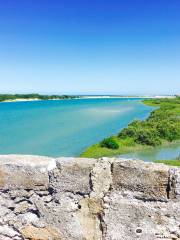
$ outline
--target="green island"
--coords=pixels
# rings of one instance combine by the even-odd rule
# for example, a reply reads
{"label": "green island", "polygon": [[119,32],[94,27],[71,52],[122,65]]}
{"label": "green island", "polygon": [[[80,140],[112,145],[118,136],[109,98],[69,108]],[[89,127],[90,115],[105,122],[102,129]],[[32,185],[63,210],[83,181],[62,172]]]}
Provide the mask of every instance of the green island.
{"label": "green island", "polygon": [[[105,156],[113,156],[136,151],[140,151],[147,148],[152,148],[159,146],[167,146],[172,143],[179,142],[180,140],[180,96],[172,99],[164,98],[166,99],[147,99],[142,102],[147,105],[157,107],[151,113],[149,117],[145,120],[135,120],[129,124],[126,128],[122,129],[117,135],[114,135],[104,139],[100,142],[91,146],[84,151],[81,155],[81,157],[99,158]],[[157,162],[163,162],[169,164],[180,166],[180,160],[178,159],[166,161],[167,160],[160,160]]]}
{"label": "green island", "polygon": [[38,94],[34,93],[36,94],[0,94],[0,102],[8,101],[25,100],[52,100],[65,99],[69,99],[78,98],[78,96],[62,95],[44,95]]}

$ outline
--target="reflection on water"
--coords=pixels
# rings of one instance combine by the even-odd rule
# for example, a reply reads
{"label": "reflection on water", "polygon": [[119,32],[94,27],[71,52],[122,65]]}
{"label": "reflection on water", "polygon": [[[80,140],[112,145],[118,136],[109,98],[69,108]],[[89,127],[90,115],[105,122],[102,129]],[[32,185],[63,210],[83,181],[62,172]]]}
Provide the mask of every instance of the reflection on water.
{"label": "reflection on water", "polygon": [[176,159],[180,154],[180,143],[175,143],[177,144],[172,144],[168,146],[164,147],[161,147],[150,149],[137,152],[120,155],[120,157],[131,158],[136,159],[140,159],[146,161],[163,160]]}
{"label": "reflection on water", "polygon": [[121,114],[127,113],[133,111],[134,108],[132,107],[127,107],[127,106],[123,109],[124,108],[118,109],[110,107],[112,108],[108,107],[110,108],[101,108],[100,110],[97,108],[92,108],[85,110],[87,114],[88,112],[91,116],[93,114],[96,115],[113,115],[111,116],[118,114],[118,115]]}

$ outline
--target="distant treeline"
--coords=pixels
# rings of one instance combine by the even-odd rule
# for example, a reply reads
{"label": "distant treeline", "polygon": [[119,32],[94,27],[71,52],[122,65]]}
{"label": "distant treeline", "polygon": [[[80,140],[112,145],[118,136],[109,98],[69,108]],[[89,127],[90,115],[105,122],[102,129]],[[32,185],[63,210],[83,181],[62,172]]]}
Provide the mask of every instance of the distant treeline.
{"label": "distant treeline", "polygon": [[4,101],[13,100],[11,101],[18,99],[35,99],[44,100],[61,99],[69,99],[78,98],[78,96],[62,95],[48,95],[32,94],[0,94],[0,102]]}

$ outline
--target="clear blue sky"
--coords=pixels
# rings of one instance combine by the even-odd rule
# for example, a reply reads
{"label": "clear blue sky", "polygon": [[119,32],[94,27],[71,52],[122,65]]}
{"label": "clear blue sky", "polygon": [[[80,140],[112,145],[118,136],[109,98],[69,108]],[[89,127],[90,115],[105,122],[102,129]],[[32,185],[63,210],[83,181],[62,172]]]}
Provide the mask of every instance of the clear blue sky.
{"label": "clear blue sky", "polygon": [[180,0],[174,0],[81,0],[0,0],[0,92],[30,92],[76,94],[171,94],[180,93]]}

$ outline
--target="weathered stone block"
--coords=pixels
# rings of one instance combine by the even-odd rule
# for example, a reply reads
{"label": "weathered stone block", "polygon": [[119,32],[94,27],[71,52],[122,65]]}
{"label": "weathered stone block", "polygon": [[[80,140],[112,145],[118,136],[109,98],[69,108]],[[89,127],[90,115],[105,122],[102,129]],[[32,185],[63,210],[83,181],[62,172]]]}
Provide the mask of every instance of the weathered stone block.
{"label": "weathered stone block", "polygon": [[49,183],[49,179],[48,172],[55,168],[56,166],[55,160],[50,158],[45,157],[33,156],[28,156],[10,155],[6,155],[4,156],[0,156],[0,189],[6,189],[10,190],[15,189],[29,189],[27,190],[34,189],[32,190],[40,189],[44,189],[48,188]]}
{"label": "weathered stone block", "polygon": [[169,167],[163,164],[147,163],[144,162],[139,160],[135,161],[129,160],[118,160],[118,159],[113,162],[112,172],[113,184],[112,183],[113,189],[118,190],[124,189],[136,192],[142,193],[144,198],[161,199],[167,199],[167,195],[169,175]]}
{"label": "weathered stone block", "polygon": [[145,240],[176,239],[180,239],[180,200],[179,202],[180,173],[179,168],[171,167],[160,164],[145,163],[141,161],[130,161],[114,158],[105,158],[97,160],[93,159],[69,158],[64,158],[54,159],[43,157],[8,155],[10,156],[0,156],[0,239],[5,240],[72,240],[132,240],[136,239]]}
{"label": "weathered stone block", "polygon": [[109,197],[109,206],[104,212],[103,220],[106,227],[104,233],[103,239],[106,240],[123,240],[121,239],[130,240],[138,239],[145,240],[149,240],[172,239],[178,239],[180,232],[179,226],[180,218],[180,206],[178,203],[168,202],[168,203],[156,201],[144,202],[144,201],[126,197],[123,197],[119,191],[115,192],[112,192]]}
{"label": "weathered stone block", "polygon": [[92,188],[91,197],[100,198],[102,198],[110,189],[112,183],[111,168],[111,161],[110,161],[107,159],[101,159],[97,161],[92,171],[91,172],[91,182]]}
{"label": "weathered stone block", "polygon": [[75,158],[58,158],[57,161],[57,165],[59,169],[59,173],[55,176],[56,180],[53,179],[53,182],[51,182],[55,188],[59,189],[61,191],[67,191],[75,193],[84,194],[89,194],[91,190],[90,179],[90,174],[97,160],[93,159]]}

